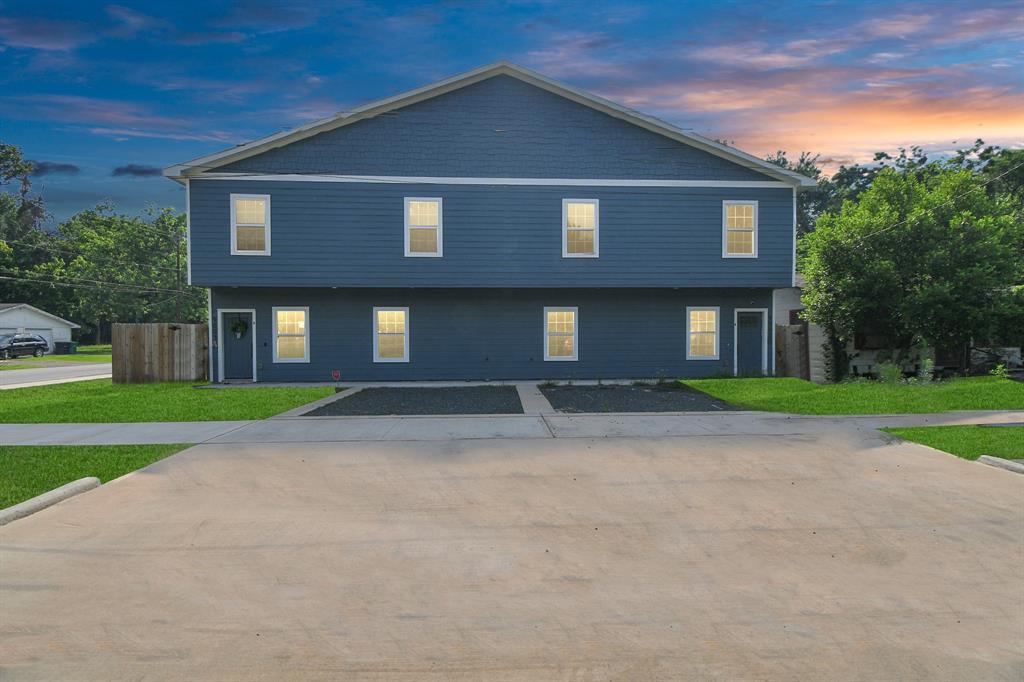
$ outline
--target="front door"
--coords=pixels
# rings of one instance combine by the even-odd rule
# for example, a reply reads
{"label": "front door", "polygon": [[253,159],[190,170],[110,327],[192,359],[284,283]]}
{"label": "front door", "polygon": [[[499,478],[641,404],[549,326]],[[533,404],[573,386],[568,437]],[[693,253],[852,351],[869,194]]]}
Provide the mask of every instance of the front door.
{"label": "front door", "polygon": [[764,362],[764,337],[763,332],[765,311],[738,311],[736,319],[736,360],[737,364],[736,374],[740,376],[754,376],[763,375],[765,371]]}
{"label": "front door", "polygon": [[253,380],[253,327],[252,312],[223,312],[221,319],[222,326],[220,335],[223,364],[223,375],[222,380]]}

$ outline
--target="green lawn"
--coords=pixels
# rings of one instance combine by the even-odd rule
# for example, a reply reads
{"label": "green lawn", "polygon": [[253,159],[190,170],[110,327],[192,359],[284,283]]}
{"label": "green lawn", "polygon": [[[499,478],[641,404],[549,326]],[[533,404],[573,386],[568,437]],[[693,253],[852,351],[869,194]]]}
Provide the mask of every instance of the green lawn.
{"label": "green lawn", "polygon": [[111,362],[111,344],[104,344],[102,345],[89,345],[79,346],[75,354],[47,355],[40,358],[34,358],[34,361],[64,361],[87,362]]}
{"label": "green lawn", "polygon": [[887,428],[883,430],[905,439],[944,451],[969,460],[976,460],[981,454],[1010,459],[1024,459],[1024,426],[1004,427],[983,427],[975,425]]}
{"label": "green lawn", "polygon": [[21,364],[9,364],[6,362],[0,362],[0,371],[27,369],[32,368],[37,366],[35,365]]}
{"label": "green lawn", "polygon": [[201,421],[263,419],[335,393],[333,387],[313,388],[263,387],[249,388],[199,389],[188,383],[144,384],[114,384],[108,379],[95,380],[7,390],[0,393],[0,423],[142,422],[149,421]]}
{"label": "green lawn", "polygon": [[0,446],[0,508],[5,508],[83,477],[96,476],[104,483],[189,447],[186,443],[155,445],[75,446]]}
{"label": "green lawn", "polygon": [[849,415],[921,413],[968,410],[1024,409],[1024,383],[993,377],[971,377],[920,385],[908,384],[888,384],[868,381],[821,385],[793,378],[752,378],[685,380],[685,384],[740,407],[758,410],[814,415]]}

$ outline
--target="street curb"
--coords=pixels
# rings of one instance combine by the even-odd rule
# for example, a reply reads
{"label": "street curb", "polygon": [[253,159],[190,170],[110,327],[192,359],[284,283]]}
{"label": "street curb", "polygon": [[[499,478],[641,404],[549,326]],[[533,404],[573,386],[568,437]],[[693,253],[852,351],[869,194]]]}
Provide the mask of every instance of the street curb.
{"label": "street curb", "polygon": [[86,477],[69,483],[20,503],[7,508],[0,511],[0,527],[11,522],[27,516],[79,494],[100,486],[100,480],[95,477]]}
{"label": "street curb", "polygon": [[978,458],[978,462],[991,466],[1003,469],[1020,474],[1024,474],[1024,464],[986,455],[983,455]]}

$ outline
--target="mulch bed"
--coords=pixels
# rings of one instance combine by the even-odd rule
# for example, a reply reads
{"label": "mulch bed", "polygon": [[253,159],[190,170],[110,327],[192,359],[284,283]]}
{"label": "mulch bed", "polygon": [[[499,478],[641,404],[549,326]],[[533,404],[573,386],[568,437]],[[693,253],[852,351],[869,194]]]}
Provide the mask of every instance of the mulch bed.
{"label": "mulch bed", "polygon": [[456,387],[420,388],[416,387],[368,388],[304,414],[303,416],[441,415],[462,414],[523,414],[523,408],[515,386],[468,386]]}
{"label": "mulch bed", "polygon": [[681,384],[657,385],[541,386],[541,391],[557,411],[568,413],[633,412],[660,412],[693,411],[711,412],[742,409]]}

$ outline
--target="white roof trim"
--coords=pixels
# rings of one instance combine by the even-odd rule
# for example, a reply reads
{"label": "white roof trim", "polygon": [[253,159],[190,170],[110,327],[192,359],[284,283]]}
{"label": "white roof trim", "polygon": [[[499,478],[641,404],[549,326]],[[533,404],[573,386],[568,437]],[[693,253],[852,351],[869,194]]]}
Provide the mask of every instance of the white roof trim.
{"label": "white roof trim", "polygon": [[508,75],[548,91],[669,138],[692,146],[797,187],[816,186],[815,182],[809,178],[728,146],[674,126],[658,119],[573,87],[553,80],[536,72],[506,61],[500,61],[390,97],[368,103],[345,112],[225,150],[165,168],[164,175],[179,181],[236,161],[365,119],[447,93],[499,75]]}
{"label": "white roof trim", "polygon": [[187,177],[186,181],[215,180],[286,182],[362,183],[371,184],[426,184],[449,185],[510,185],[533,186],[642,187],[713,188],[792,188],[792,184],[773,180],[747,181],[706,180],[616,179],[588,178],[533,178],[499,177],[427,176],[381,176],[302,174],[223,173],[213,171]]}
{"label": "white roof trim", "polygon": [[20,304],[8,308],[0,309],[0,315],[12,311],[26,308],[44,316],[68,325],[73,329],[78,329],[80,326],[72,322],[37,308],[29,304]]}

